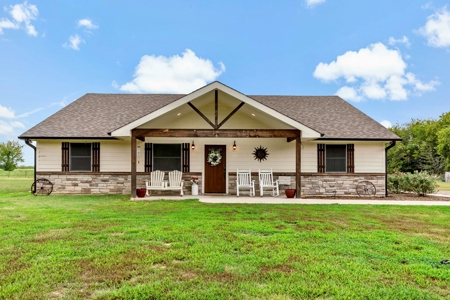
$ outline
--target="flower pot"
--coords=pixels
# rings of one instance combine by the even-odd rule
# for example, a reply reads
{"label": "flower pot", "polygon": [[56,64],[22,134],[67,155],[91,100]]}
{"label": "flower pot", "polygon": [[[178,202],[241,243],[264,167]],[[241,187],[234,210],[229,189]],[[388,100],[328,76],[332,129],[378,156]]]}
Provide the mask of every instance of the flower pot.
{"label": "flower pot", "polygon": [[198,184],[192,184],[191,189],[192,195],[194,195],[194,196],[198,195]]}
{"label": "flower pot", "polygon": [[137,197],[141,198],[145,197],[146,193],[146,189],[136,189],[136,193]]}
{"label": "flower pot", "polygon": [[296,193],[296,189],[286,189],[285,192],[287,198],[294,198],[294,197]]}

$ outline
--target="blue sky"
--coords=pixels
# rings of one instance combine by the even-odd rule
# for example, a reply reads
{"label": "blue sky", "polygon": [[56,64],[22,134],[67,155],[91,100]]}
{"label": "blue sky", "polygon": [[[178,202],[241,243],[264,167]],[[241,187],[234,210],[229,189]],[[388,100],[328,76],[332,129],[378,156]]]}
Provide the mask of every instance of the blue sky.
{"label": "blue sky", "polygon": [[[87,93],[187,93],[216,79],[248,95],[339,95],[376,120],[385,124],[405,123],[414,118],[437,118],[450,109],[450,5],[447,1],[389,0],[367,1],[347,0],[244,1],[35,1],[0,0],[0,142],[13,139],[71,102]],[[32,151],[25,146],[25,164],[32,165]]]}

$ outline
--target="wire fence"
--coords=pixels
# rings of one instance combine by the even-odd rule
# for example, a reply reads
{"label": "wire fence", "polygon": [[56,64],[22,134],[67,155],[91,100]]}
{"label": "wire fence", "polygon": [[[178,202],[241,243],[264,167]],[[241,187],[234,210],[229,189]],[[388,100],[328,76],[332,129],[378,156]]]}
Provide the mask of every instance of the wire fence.
{"label": "wire fence", "polygon": [[13,171],[8,171],[0,170],[0,178],[33,178],[34,176],[34,170],[32,169],[16,169]]}

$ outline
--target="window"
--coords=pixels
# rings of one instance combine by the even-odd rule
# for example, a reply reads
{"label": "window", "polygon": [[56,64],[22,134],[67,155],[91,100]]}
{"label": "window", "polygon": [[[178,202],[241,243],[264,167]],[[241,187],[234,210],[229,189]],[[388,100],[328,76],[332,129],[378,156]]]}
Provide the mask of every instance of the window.
{"label": "window", "polygon": [[347,152],[346,145],[326,145],[326,172],[347,172],[346,161],[346,156]]}
{"label": "window", "polygon": [[92,145],[91,143],[70,143],[70,171],[91,171],[91,167],[92,165],[91,161]]}
{"label": "window", "polygon": [[171,171],[176,170],[182,171],[182,144],[153,144],[153,170],[167,171]]}

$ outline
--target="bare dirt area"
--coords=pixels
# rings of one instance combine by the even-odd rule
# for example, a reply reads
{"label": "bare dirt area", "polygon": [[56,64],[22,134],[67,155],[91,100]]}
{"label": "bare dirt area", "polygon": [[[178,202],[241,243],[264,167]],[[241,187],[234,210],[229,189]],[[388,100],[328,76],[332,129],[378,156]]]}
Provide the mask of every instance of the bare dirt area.
{"label": "bare dirt area", "polygon": [[406,193],[397,194],[393,193],[389,193],[389,197],[371,197],[365,196],[361,197],[352,195],[340,196],[337,195],[336,198],[333,196],[306,196],[303,198],[318,199],[335,199],[358,200],[366,199],[377,200],[383,200],[406,201],[450,201],[450,191],[439,191],[432,195],[420,196],[416,194]]}

